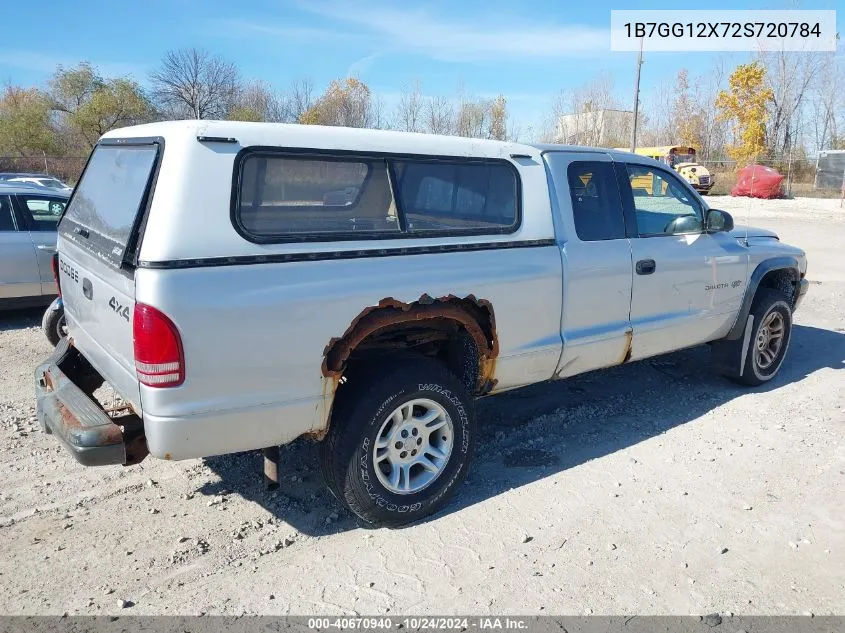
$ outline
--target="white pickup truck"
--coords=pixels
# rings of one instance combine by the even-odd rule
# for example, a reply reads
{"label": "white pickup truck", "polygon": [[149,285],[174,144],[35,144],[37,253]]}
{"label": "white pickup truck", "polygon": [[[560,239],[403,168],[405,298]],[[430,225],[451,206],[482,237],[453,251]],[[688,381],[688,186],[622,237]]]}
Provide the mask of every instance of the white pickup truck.
{"label": "white pickup truck", "polygon": [[[273,447],[305,435],[319,441],[327,484],[338,499],[369,524],[400,525],[441,508],[467,473],[476,437],[474,398],[710,342],[718,371],[752,386],[774,378],[787,353],[794,310],[807,289],[805,254],[766,230],[735,228],[729,214],[713,209],[677,174],[651,159],[613,150],[513,143],[382,131],[277,124],[183,121],[152,124],[109,132],[97,144],[59,225],[57,267],[69,335],[36,373],[38,419],[85,464],[133,464],[148,455],[170,460]],[[126,404],[107,410],[92,394],[106,380]]]}

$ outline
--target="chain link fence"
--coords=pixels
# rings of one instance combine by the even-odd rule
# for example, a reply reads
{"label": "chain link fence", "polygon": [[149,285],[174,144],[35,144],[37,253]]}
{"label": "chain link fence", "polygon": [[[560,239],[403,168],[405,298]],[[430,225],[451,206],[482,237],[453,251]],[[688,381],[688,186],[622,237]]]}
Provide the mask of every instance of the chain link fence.
{"label": "chain link fence", "polygon": [[[770,167],[784,175],[783,192],[786,197],[817,197],[840,198],[845,190],[845,174],[842,167],[832,167],[829,162],[819,158],[810,159],[802,154],[798,157],[786,155],[761,157],[754,161],[754,164]],[[715,178],[715,183],[710,195],[727,195],[736,183],[738,170],[742,166],[731,160],[702,160],[701,162]],[[838,178],[833,172],[838,169]],[[845,152],[843,152],[843,162],[845,162]]]}
{"label": "chain link fence", "polygon": [[58,178],[72,186],[77,182],[87,160],[87,156],[67,156],[59,157],[43,154],[31,156],[0,156],[0,172],[12,172],[45,173]]}

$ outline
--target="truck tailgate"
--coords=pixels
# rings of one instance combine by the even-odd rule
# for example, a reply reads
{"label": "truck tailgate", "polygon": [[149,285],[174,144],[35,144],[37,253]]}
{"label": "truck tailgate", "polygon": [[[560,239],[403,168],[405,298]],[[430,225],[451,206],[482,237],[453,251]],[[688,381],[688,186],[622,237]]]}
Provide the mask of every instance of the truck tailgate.
{"label": "truck tailgate", "polygon": [[141,409],[139,386],[134,364],[132,317],[134,305],[134,275],[113,267],[66,239],[59,237],[59,273],[69,337],[74,347],[78,349],[123,398],[132,403],[136,411],[140,413]]}

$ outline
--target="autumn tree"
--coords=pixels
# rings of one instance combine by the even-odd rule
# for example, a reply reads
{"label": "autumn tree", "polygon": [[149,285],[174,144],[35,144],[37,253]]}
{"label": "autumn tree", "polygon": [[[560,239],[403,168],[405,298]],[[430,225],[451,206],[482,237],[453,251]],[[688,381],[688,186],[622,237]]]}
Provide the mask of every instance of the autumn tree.
{"label": "autumn tree", "polygon": [[456,128],[458,136],[477,138],[485,138],[490,124],[490,111],[489,104],[484,102],[470,99],[462,99],[457,112]]}
{"label": "autumn tree", "polygon": [[150,76],[154,99],[164,113],[171,118],[218,119],[226,118],[230,110],[236,103],[240,87],[240,77],[236,66],[221,57],[200,49],[191,48],[167,52],[159,67]]}
{"label": "autumn tree", "polygon": [[284,98],[275,92],[269,85],[262,81],[253,81],[240,89],[234,103],[230,108],[227,116],[228,120],[245,121],[287,122],[287,106]]}
{"label": "autumn tree", "polygon": [[773,97],[772,90],[766,86],[766,70],[760,63],[740,64],[729,77],[729,88],[719,92],[716,102],[720,118],[731,123],[733,128],[734,144],[727,146],[727,153],[740,165],[754,161],[757,156],[766,150],[766,125],[768,118],[768,107]]}
{"label": "autumn tree", "polygon": [[50,107],[58,114],[58,125],[72,136],[66,143],[75,146],[81,145],[87,149],[92,148],[100,137],[110,130],[149,121],[154,117],[154,109],[137,83],[127,78],[104,78],[89,64],[83,62],[74,68],[66,69],[59,65],[49,84]]}
{"label": "autumn tree", "polygon": [[507,132],[507,109],[506,100],[503,95],[498,95],[490,104],[490,123],[489,127],[488,138],[499,140],[506,140],[508,135]]}
{"label": "autumn tree", "polygon": [[351,77],[341,80],[333,80],[322,95],[300,116],[299,122],[304,124],[355,127],[370,127],[373,117],[371,91],[367,85],[355,77]]}
{"label": "autumn tree", "polygon": [[55,134],[51,124],[51,115],[50,102],[46,95],[35,88],[26,89],[16,86],[7,86],[0,97],[0,151],[24,156],[31,152],[50,152],[55,145]]}

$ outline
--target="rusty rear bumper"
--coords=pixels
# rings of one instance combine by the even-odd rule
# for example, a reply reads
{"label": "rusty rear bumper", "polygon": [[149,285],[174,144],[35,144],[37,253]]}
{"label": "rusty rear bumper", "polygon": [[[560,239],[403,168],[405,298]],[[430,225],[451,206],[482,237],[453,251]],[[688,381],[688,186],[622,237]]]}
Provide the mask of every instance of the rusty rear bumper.
{"label": "rusty rear bumper", "polygon": [[114,419],[108,415],[96,400],[90,395],[103,381],[99,375],[66,339],[62,339],[49,359],[36,369],[35,376],[37,418],[42,428],[46,433],[55,435],[70,451],[78,462],[88,466],[137,463],[147,454],[141,418],[133,414]]}

